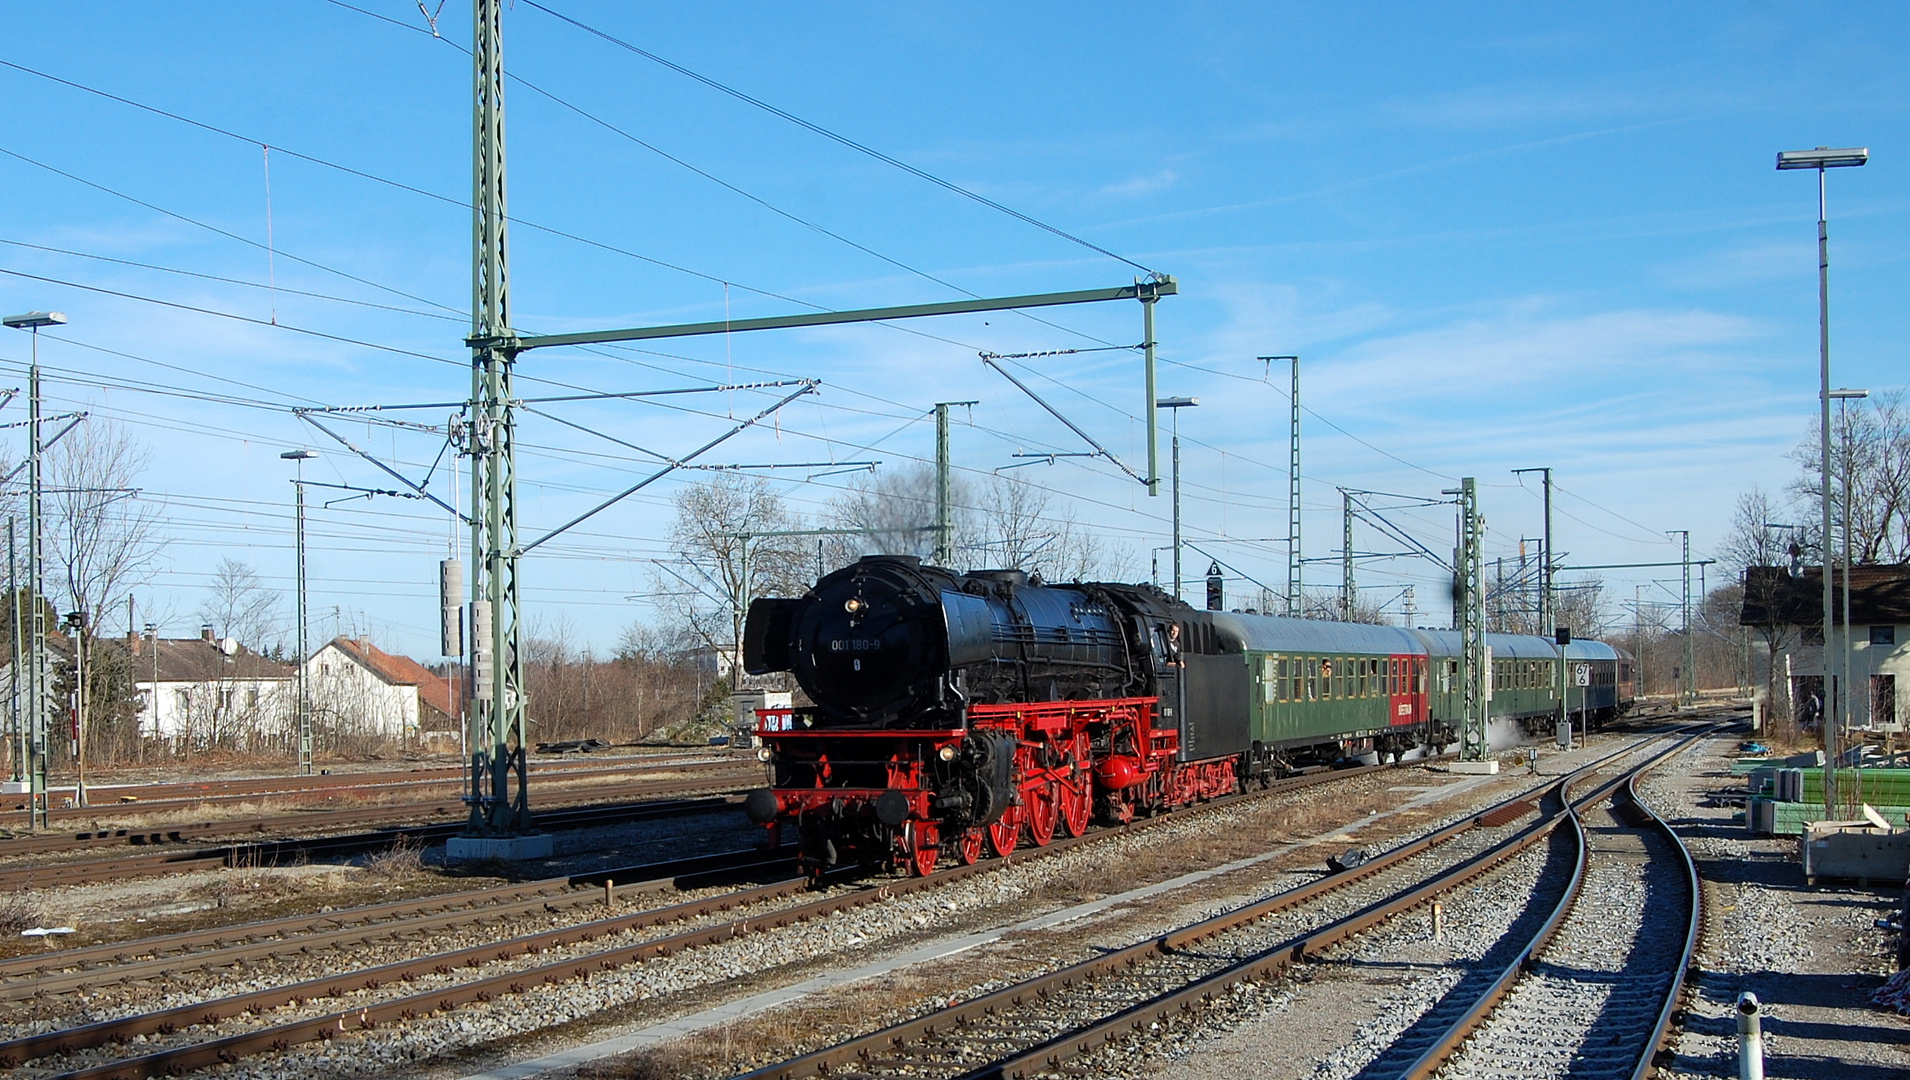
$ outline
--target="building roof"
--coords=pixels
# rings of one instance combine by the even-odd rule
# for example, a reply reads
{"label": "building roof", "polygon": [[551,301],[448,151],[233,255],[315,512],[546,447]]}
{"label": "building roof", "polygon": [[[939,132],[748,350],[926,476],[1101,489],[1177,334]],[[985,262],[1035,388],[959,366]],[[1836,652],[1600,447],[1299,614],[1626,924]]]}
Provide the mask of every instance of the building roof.
{"label": "building roof", "polygon": [[[151,682],[154,678],[156,653],[158,681],[163,682],[202,683],[233,679],[291,680],[296,672],[292,664],[262,656],[243,646],[235,646],[235,651],[228,657],[218,641],[201,637],[162,639],[103,637],[91,639],[88,649],[111,647],[130,654],[132,677],[135,682]],[[49,647],[62,655],[70,653],[71,647],[63,636],[48,635]]]}
{"label": "building roof", "polygon": [[368,639],[339,636],[328,643],[347,655],[390,686],[416,686],[420,704],[447,717],[458,717],[461,707],[461,696],[454,680],[439,676],[411,658],[387,653],[372,645]]}
{"label": "building roof", "polygon": [[[1747,569],[1740,624],[1750,626],[1790,625],[1819,627],[1822,621],[1822,568],[1804,568],[1799,577],[1792,577],[1787,566],[1755,566]],[[1889,624],[1910,623],[1910,564],[1857,565],[1850,568],[1850,619],[1853,624]],[[1836,591],[1832,625],[1842,625],[1844,574],[1841,568],[1833,569],[1832,587]]]}

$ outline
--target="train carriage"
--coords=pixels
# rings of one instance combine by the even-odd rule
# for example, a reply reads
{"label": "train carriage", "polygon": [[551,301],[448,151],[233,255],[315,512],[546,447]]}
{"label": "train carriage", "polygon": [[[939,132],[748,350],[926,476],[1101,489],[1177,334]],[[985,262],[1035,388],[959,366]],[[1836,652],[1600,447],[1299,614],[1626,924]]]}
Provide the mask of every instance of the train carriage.
{"label": "train carriage", "polygon": [[[1296,768],[1374,754],[1395,759],[1419,747],[1437,754],[1454,741],[1460,713],[1456,633],[1196,610],[1152,586],[1080,582],[1051,586],[1018,571],[955,572],[901,556],[870,556],[822,578],[802,597],[753,601],[745,624],[744,663],[751,674],[791,671],[812,705],[766,712],[759,733],[771,784],[749,796],[745,808],[759,824],[797,830],[801,856],[813,874],[844,862],[887,864],[926,873],[950,853],[967,862],[1084,831],[1092,817],[1118,821],[1227,794]],[[1491,715],[1544,731],[1557,712],[1557,648],[1546,638],[1488,634]],[[1568,649],[1568,702],[1591,717],[1614,716],[1630,704],[1630,658],[1599,642],[1577,642]]]}

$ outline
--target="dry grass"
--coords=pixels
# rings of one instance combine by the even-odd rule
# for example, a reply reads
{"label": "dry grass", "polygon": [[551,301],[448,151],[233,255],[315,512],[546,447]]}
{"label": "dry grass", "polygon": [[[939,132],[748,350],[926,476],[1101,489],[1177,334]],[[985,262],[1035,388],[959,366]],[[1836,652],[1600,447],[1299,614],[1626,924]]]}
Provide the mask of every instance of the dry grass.
{"label": "dry grass", "polygon": [[423,875],[426,871],[423,861],[423,847],[414,840],[401,837],[397,842],[384,851],[367,856],[361,868],[366,876],[388,882],[400,881]]}
{"label": "dry grass", "polygon": [[577,1074],[578,1080],[676,1080],[689,1074],[684,1054],[673,1048],[664,1047],[646,1049],[600,1062],[588,1063],[578,1068]]}
{"label": "dry grass", "polygon": [[46,921],[45,911],[36,899],[18,894],[0,895],[0,934],[15,936],[28,929],[45,925]]}
{"label": "dry grass", "polygon": [[967,988],[978,975],[952,966],[948,970],[932,969],[928,975],[900,971],[872,981],[814,995],[804,1001],[799,1011],[775,1010],[708,1029],[692,1037],[581,1068],[578,1080],[698,1080],[731,1076],[737,1072],[802,1054],[943,1004],[951,988]]}

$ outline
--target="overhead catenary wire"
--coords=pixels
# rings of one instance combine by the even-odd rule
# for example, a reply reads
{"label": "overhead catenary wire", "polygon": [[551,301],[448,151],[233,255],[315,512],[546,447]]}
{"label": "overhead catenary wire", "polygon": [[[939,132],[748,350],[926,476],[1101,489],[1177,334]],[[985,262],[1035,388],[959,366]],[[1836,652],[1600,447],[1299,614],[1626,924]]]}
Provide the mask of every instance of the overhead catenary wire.
{"label": "overhead catenary wire", "polygon": [[1158,279],[1163,275],[1141,263],[949,181],[873,148],[694,71],[597,28],[554,10],[533,0],[524,0],[526,5],[592,35],[821,136],[965,198],[969,199],[1084,248],[1120,262]]}

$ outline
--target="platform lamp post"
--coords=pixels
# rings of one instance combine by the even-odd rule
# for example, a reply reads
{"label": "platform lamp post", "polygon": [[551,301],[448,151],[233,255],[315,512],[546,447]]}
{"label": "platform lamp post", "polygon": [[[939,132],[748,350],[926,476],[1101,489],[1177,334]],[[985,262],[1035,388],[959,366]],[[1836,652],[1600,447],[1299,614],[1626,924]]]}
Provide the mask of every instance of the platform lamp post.
{"label": "platform lamp post", "polygon": [[1156,408],[1172,411],[1171,459],[1172,477],[1172,543],[1173,597],[1177,600],[1182,599],[1182,555],[1180,477],[1180,443],[1178,433],[1178,414],[1181,409],[1198,406],[1198,399],[1186,397],[1170,397],[1156,399]]}
{"label": "platform lamp post", "polygon": [[310,775],[314,772],[313,746],[306,672],[308,641],[305,517],[305,493],[302,475],[303,461],[318,457],[317,452],[307,447],[280,453],[281,459],[295,461],[298,475],[295,481],[296,615],[297,661],[295,672],[295,711],[298,748],[298,772],[303,775]]}
{"label": "platform lamp post", "polygon": [[1823,733],[1825,748],[1824,797],[1827,814],[1833,814],[1838,801],[1836,790],[1836,761],[1839,749],[1830,694],[1829,636],[1833,621],[1832,552],[1830,542],[1831,522],[1830,403],[1831,399],[1827,224],[1825,172],[1830,168],[1863,166],[1868,160],[1867,148],[1817,148],[1811,150],[1779,152],[1776,163],[1777,170],[1814,169],[1818,171],[1819,218],[1820,368],[1820,452],[1822,564],[1822,613],[1825,697]]}
{"label": "platform lamp post", "polygon": [[27,655],[32,759],[29,778],[29,823],[31,829],[47,828],[48,821],[45,659],[45,621],[40,599],[43,594],[43,567],[41,537],[42,455],[40,373],[37,358],[37,337],[41,327],[65,324],[68,317],[57,311],[35,311],[0,319],[6,327],[32,331],[29,383],[30,415],[28,535],[28,585],[31,616]]}

